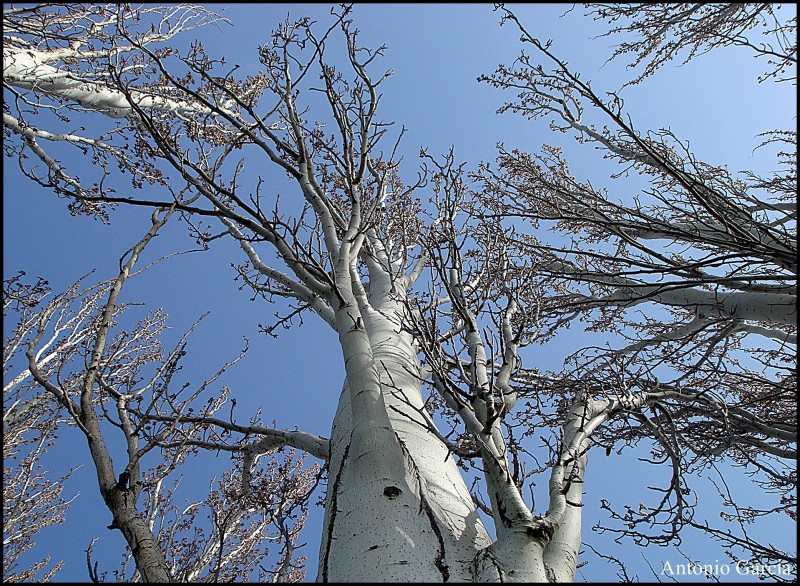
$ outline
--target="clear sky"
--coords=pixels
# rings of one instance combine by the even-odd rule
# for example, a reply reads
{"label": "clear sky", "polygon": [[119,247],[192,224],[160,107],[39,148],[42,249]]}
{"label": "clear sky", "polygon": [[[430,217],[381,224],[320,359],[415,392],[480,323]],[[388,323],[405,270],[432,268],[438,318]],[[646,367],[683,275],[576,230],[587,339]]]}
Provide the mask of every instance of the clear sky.
{"label": "clear sky", "polygon": [[[353,17],[365,46],[388,45],[380,68],[393,68],[394,74],[383,86],[382,117],[408,129],[401,146],[409,179],[415,177],[420,146],[437,156],[454,147],[456,158],[472,168],[495,159],[497,142],[535,152],[542,144],[562,144],[570,155],[572,173],[615,190],[636,190],[628,183],[610,181],[598,154],[550,131],[546,122],[529,122],[512,115],[497,116],[495,112],[509,96],[475,80],[479,75],[492,73],[499,63],[511,64],[519,52],[518,33],[509,25],[501,27],[491,4],[365,4],[356,6]],[[142,311],[163,307],[170,316],[167,346],[207,310],[212,312],[191,340],[185,368],[205,377],[238,353],[246,336],[251,346],[247,358],[228,373],[223,383],[233,387],[241,409],[263,406],[263,421],[327,436],[344,373],[339,349],[332,331],[309,316],[303,327],[284,333],[276,340],[258,334],[258,323],[268,323],[275,310],[262,301],[250,302],[246,291],[239,291],[230,262],[241,262],[241,252],[229,243],[217,242],[210,253],[186,255],[158,265],[126,286],[125,300],[145,302]],[[712,52],[682,67],[677,61],[642,84],[621,92],[638,128],[671,128],[676,135],[689,141],[698,159],[740,170],[772,171],[772,154],[754,150],[759,132],[796,125],[795,86],[755,82],[761,67],[745,49],[731,49]],[[147,212],[122,208],[113,215],[111,225],[68,215],[65,204],[22,178],[14,162],[5,161],[3,184],[3,265],[5,278],[19,270],[48,279],[56,292],[96,267],[98,279],[114,275],[121,255],[147,227]],[[568,4],[518,4],[513,9],[531,33],[541,38],[553,38],[552,50],[589,80],[597,92],[618,90],[630,77],[622,62],[605,63],[618,39],[598,36],[607,29]],[[94,535],[102,538],[95,551],[121,551],[121,536],[106,529],[111,516],[101,503],[92,470],[86,465],[66,484],[65,497],[79,493],[63,525],[47,529],[38,536],[41,547],[67,563],[57,578],[63,581],[86,581],[85,549]],[[197,31],[209,54],[246,67],[257,67],[257,46],[269,39],[269,31],[288,13],[294,18],[306,15],[322,23],[329,22],[329,4],[228,4],[221,13],[233,24]],[[621,476],[622,461],[590,459],[586,487],[586,534],[601,515],[596,502],[610,490],[619,495],[642,479]],[[52,452],[52,466],[72,467],[87,460],[85,441],[70,429]],[[320,508],[313,513],[302,538],[309,561],[308,580],[314,580],[322,514]],[[616,568],[590,554],[577,578],[593,581],[616,580]],[[224,455],[184,481],[203,493],[211,476],[225,469]],[[175,223],[161,237],[164,251],[192,247],[182,225]],[[543,365],[560,361],[567,348],[561,347],[525,358]],[[653,579],[638,551],[627,555],[642,580]],[[659,568],[667,553],[651,550],[645,553],[653,566]],[[313,346],[313,366],[303,359]],[[110,568],[114,558],[99,560]]]}

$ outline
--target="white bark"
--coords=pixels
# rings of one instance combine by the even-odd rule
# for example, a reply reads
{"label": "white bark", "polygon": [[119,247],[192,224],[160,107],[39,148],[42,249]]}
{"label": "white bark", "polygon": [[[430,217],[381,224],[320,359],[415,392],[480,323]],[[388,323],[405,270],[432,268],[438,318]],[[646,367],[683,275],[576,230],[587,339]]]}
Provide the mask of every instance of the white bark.
{"label": "white bark", "polygon": [[546,583],[550,581],[543,560],[544,547],[541,539],[532,537],[525,529],[518,529],[495,543],[489,548],[481,552],[476,560],[475,569],[475,582],[484,582]]}
{"label": "white bark", "polygon": [[797,321],[796,295],[756,292],[729,292],[721,293],[696,289],[685,288],[659,292],[651,297],[644,297],[641,302],[652,300],[667,305],[683,307],[695,307],[698,313],[716,317],[758,321],[779,324],[796,325]]}
{"label": "white bark", "polygon": [[[593,299],[604,304],[618,304],[630,307],[643,303],[652,302],[671,306],[695,308],[698,314],[710,317],[731,318],[749,321],[759,321],[774,324],[797,325],[796,295],[789,293],[778,293],[758,291],[738,291],[712,290],[689,287],[676,287],[670,288],[660,285],[638,284],[631,280],[615,275],[607,275],[593,274],[592,280],[617,288],[611,294]],[[559,260],[551,260],[548,264],[548,269],[554,274],[560,274],[585,280],[586,274],[570,263]]]}
{"label": "white bark", "polygon": [[[103,113],[112,118],[131,118],[134,114],[134,109],[132,104],[124,93],[98,82],[82,78],[66,70],[56,68],[49,64],[51,57],[50,53],[33,49],[21,49],[7,44],[3,49],[3,75],[5,82],[16,87],[32,91],[54,95],[80,104],[88,109]],[[212,110],[183,100],[177,100],[140,91],[132,90],[131,96],[135,105],[143,109],[150,109],[161,112],[173,114],[185,119],[200,115],[213,115]]]}
{"label": "white bark", "polygon": [[588,437],[602,420],[597,416],[607,407],[606,403],[588,400],[588,402],[578,401],[571,409],[564,427],[563,449],[560,460],[552,470],[550,484],[550,506],[545,519],[554,525],[553,534],[544,552],[544,561],[551,573],[551,581],[564,582],[573,582],[581,544],[583,484],[587,461]]}
{"label": "white bark", "polygon": [[409,335],[400,332],[399,317],[403,311],[400,303],[374,282],[370,285],[373,310],[364,312],[364,327],[379,380],[385,422],[365,421],[353,406],[352,378],[345,383],[333,425],[325,521],[320,552],[319,581],[473,581],[472,565],[476,552],[492,543],[478,515],[462,477],[447,449],[433,429],[433,422],[423,409],[418,363]]}

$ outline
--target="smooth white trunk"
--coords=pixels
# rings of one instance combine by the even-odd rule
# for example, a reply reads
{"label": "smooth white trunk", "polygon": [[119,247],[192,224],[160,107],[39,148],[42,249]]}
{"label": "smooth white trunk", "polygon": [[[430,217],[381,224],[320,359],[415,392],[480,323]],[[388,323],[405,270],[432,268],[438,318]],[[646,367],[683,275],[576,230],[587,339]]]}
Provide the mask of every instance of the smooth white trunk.
{"label": "smooth white trunk", "polygon": [[509,532],[490,547],[480,553],[475,563],[475,582],[483,582],[546,583],[550,581],[544,563],[544,548],[541,540],[533,537],[521,527],[518,531]]}
{"label": "smooth white trunk", "polygon": [[371,353],[378,375],[388,429],[370,427],[368,422],[359,421],[355,426],[349,379],[345,384],[334,420],[331,437],[331,456],[318,581],[472,581],[473,561],[478,551],[490,545],[491,540],[478,515],[462,477],[447,449],[433,430],[433,422],[424,410],[419,377],[419,366],[408,335],[400,333],[399,323],[400,305],[388,299],[383,307],[364,316],[364,326],[369,339]]}
{"label": "smooth white trunk", "polygon": [[712,292],[696,289],[687,289],[662,291],[653,296],[653,300],[668,305],[686,307],[695,307],[698,313],[716,317],[726,318],[730,317],[745,320],[761,321],[774,324],[797,325],[797,318],[796,295],[759,292]]}

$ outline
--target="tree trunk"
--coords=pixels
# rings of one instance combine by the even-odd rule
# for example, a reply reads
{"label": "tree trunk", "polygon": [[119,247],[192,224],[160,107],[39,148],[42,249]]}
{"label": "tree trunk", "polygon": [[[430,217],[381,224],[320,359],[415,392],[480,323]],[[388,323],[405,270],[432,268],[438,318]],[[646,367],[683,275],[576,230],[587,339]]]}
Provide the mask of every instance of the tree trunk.
{"label": "tree trunk", "polygon": [[435,432],[434,423],[423,407],[418,361],[409,335],[400,330],[401,303],[386,293],[378,302],[370,301],[373,308],[362,313],[374,364],[378,374],[386,425],[370,427],[352,407],[350,381],[346,380],[333,423],[329,476],[324,525],[319,560],[319,581],[473,581],[473,560],[478,551],[490,545],[491,539],[479,517],[466,485],[447,448]]}
{"label": "tree trunk", "polygon": [[114,515],[114,519],[110,528],[119,528],[131,548],[131,553],[136,563],[136,567],[145,583],[164,583],[173,582],[173,578],[169,570],[169,566],[159,545],[145,519],[136,508],[135,497],[132,490],[119,487],[115,487],[103,495],[108,506]]}

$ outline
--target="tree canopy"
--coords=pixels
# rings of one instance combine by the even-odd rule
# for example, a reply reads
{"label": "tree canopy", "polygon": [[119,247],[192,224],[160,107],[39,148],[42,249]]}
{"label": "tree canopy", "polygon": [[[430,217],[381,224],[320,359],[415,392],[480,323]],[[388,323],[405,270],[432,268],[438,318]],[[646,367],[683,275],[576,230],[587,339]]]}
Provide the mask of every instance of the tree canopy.
{"label": "tree canopy", "polygon": [[[786,581],[796,578],[796,542],[772,539],[768,529],[796,523],[796,132],[788,127],[763,129],[749,148],[770,153],[772,169],[734,169],[700,154],[678,131],[640,124],[628,101],[649,99],[645,88],[675,59],[694,63],[709,51],[738,51],[762,65],[755,87],[794,83],[797,22],[770,5],[586,5],[586,14],[625,39],[607,56],[611,65],[632,53],[632,73],[619,88],[604,87],[561,56],[558,37],[547,41],[518,10],[498,5],[494,11],[522,48],[475,83],[502,96],[497,114],[533,130],[528,144],[496,144],[495,161],[462,161],[462,145],[410,157],[403,128],[384,118],[382,103],[393,74],[390,50],[363,42],[358,7],[336,6],[324,21],[288,18],[254,45],[249,65],[202,39],[208,27],[227,26],[223,17],[204,6],[68,5],[4,7],[4,151],[16,173],[59,200],[76,219],[113,228],[118,265],[95,281],[78,273],[63,292],[6,267],[3,311],[11,318],[4,350],[4,539],[11,547],[3,570],[18,579],[54,576],[44,561],[17,568],[34,535],[71,514],[62,493],[72,473],[48,474],[44,446],[74,438],[72,467],[90,466],[112,529],[124,537],[123,563],[98,568],[94,536],[86,543],[89,578],[146,581],[248,580],[298,581],[305,577],[303,540],[318,540],[317,575],[321,581],[572,581],[588,559],[612,561],[623,581],[642,571],[613,544],[676,546],[681,555],[649,558],[656,578],[682,564],[724,579],[720,564]],[[137,312],[133,283],[156,273],[147,295],[166,287],[165,272],[190,252],[201,266],[223,262],[231,280],[255,302],[258,330],[279,342],[308,321],[318,324],[285,372],[319,368],[341,378],[320,389],[278,385],[271,369],[231,387],[225,378],[253,357],[251,347],[191,349],[205,318],[198,315],[182,336],[169,336],[166,311]],[[216,452],[232,462],[201,497],[185,503],[179,486]],[[282,397],[296,407],[297,421],[271,422],[270,401]],[[326,404],[327,431],[303,428],[303,411]],[[308,538],[302,530],[316,499],[324,512],[319,535]],[[626,478],[626,491],[592,483],[593,468]],[[31,227],[15,227],[11,246],[36,237]],[[178,279],[209,288],[204,269]],[[712,560],[696,545],[698,536],[720,548]],[[317,357],[324,344],[335,349],[336,367]],[[441,80],[428,78],[416,92],[435,93]],[[589,506],[599,512],[592,532],[586,525]],[[44,495],[40,507],[21,506],[36,494]],[[537,139],[549,123],[552,142]],[[87,255],[71,246],[59,255]],[[246,304],[243,294],[224,303]]]}

